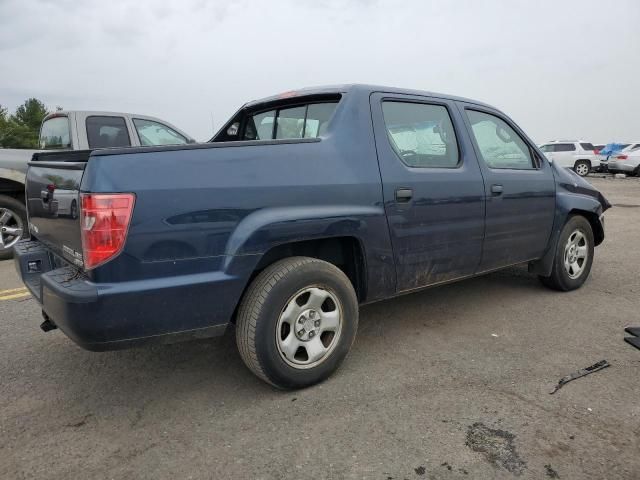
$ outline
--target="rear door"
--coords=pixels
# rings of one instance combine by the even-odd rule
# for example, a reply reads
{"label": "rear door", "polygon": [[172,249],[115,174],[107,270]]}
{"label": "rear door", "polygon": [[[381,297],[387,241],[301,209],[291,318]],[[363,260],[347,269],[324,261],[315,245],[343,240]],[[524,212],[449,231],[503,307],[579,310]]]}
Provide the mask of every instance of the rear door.
{"label": "rear door", "polygon": [[405,291],[470,275],[475,272],[480,262],[484,229],[484,187],[480,169],[467,136],[459,134],[465,130],[460,115],[452,101],[437,98],[396,94],[375,93],[370,97],[376,145],[383,186],[384,202],[392,240],[397,276],[397,291]]}
{"label": "rear door", "polygon": [[555,210],[555,182],[550,163],[541,157],[519,129],[508,118],[493,110],[459,102],[460,110],[464,116],[485,181],[486,211],[486,224],[482,258],[479,273],[540,258],[546,250],[553,225]]}
{"label": "rear door", "polygon": [[554,153],[553,160],[559,164],[557,165],[567,168],[573,168],[575,163],[576,148],[574,143],[558,143],[554,145]]}

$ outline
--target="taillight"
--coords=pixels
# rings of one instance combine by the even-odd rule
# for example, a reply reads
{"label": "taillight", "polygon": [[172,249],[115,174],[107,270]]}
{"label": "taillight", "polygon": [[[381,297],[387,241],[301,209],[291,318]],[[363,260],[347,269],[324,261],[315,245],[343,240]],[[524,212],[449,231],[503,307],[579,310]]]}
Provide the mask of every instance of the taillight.
{"label": "taillight", "polygon": [[83,247],[84,267],[90,269],[107,262],[119,254],[124,247],[135,201],[134,194],[125,193],[111,194],[87,194],[81,193],[81,210],[80,214],[82,246]]}
{"label": "taillight", "polygon": [[597,155],[601,154],[600,153],[600,150],[598,149],[594,149],[594,153]]}
{"label": "taillight", "polygon": [[615,157],[617,158],[615,159],[621,160],[625,160],[629,157],[626,155],[619,155]]}

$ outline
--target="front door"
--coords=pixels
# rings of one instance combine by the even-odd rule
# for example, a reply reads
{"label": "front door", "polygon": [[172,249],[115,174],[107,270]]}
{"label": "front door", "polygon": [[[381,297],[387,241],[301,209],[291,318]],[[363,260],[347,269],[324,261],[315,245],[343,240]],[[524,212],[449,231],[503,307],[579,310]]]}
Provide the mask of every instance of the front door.
{"label": "front door", "polygon": [[463,133],[465,128],[460,114],[452,101],[430,97],[378,93],[371,96],[371,103],[377,152],[382,179],[384,200],[392,241],[397,277],[397,290],[401,292],[471,275],[475,272],[480,262],[484,232],[485,196],[481,172],[471,144]]}
{"label": "front door", "polygon": [[474,144],[485,182],[486,208],[486,225],[482,259],[478,272],[483,272],[540,258],[546,250],[553,226],[555,211],[555,182],[550,163],[535,151],[532,145],[510,120],[493,110],[459,102],[460,111],[463,115]]}

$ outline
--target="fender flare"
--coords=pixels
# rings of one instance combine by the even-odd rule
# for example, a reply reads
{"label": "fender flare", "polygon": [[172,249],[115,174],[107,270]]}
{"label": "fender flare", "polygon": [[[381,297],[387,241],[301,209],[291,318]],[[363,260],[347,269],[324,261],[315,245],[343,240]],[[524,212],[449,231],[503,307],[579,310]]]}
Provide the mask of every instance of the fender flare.
{"label": "fender flare", "polygon": [[279,245],[295,242],[345,236],[355,237],[363,244],[362,239],[368,235],[369,225],[366,219],[372,217],[386,218],[383,206],[372,206],[330,205],[328,206],[318,206],[278,207],[259,209],[246,216],[236,227],[228,239],[224,250],[225,260],[224,271],[233,271],[235,259],[249,255],[254,256],[256,265],[267,251]]}
{"label": "fender flare", "polygon": [[[570,216],[577,214],[581,214],[587,218],[593,226],[594,218],[604,237],[604,226],[602,216],[603,211],[602,206],[599,201],[594,198],[582,195],[578,195],[565,192],[557,192],[557,202],[553,228],[547,249],[543,257],[530,263],[528,268],[530,273],[536,274],[542,276],[547,276],[551,275],[555,254],[561,231]],[[594,238],[598,232],[594,230]],[[601,240],[595,245],[601,244]]]}

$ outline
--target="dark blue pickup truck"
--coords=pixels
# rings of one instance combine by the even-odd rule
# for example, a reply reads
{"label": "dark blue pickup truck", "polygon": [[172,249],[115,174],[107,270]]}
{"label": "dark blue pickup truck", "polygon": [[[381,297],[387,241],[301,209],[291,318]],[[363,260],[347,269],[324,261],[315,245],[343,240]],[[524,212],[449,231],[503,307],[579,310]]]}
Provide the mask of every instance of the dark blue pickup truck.
{"label": "dark blue pickup truck", "polygon": [[[294,91],[244,105],[208,144],[35,154],[27,173],[26,192],[31,238],[17,244],[15,262],[25,284],[42,305],[45,331],[58,327],[83,348],[96,351],[219,335],[233,324],[242,358],[256,375],[279,388],[298,388],[327,378],[345,358],[356,336],[359,305],[524,263],[549,287],[566,291],[580,287],[589,275],[595,248],[604,238],[603,212],[610,206],[601,194],[573,172],[552,165],[510,118],[488,105],[462,98],[393,88],[353,85]],[[60,209],[62,203],[76,202],[78,209]]]}

